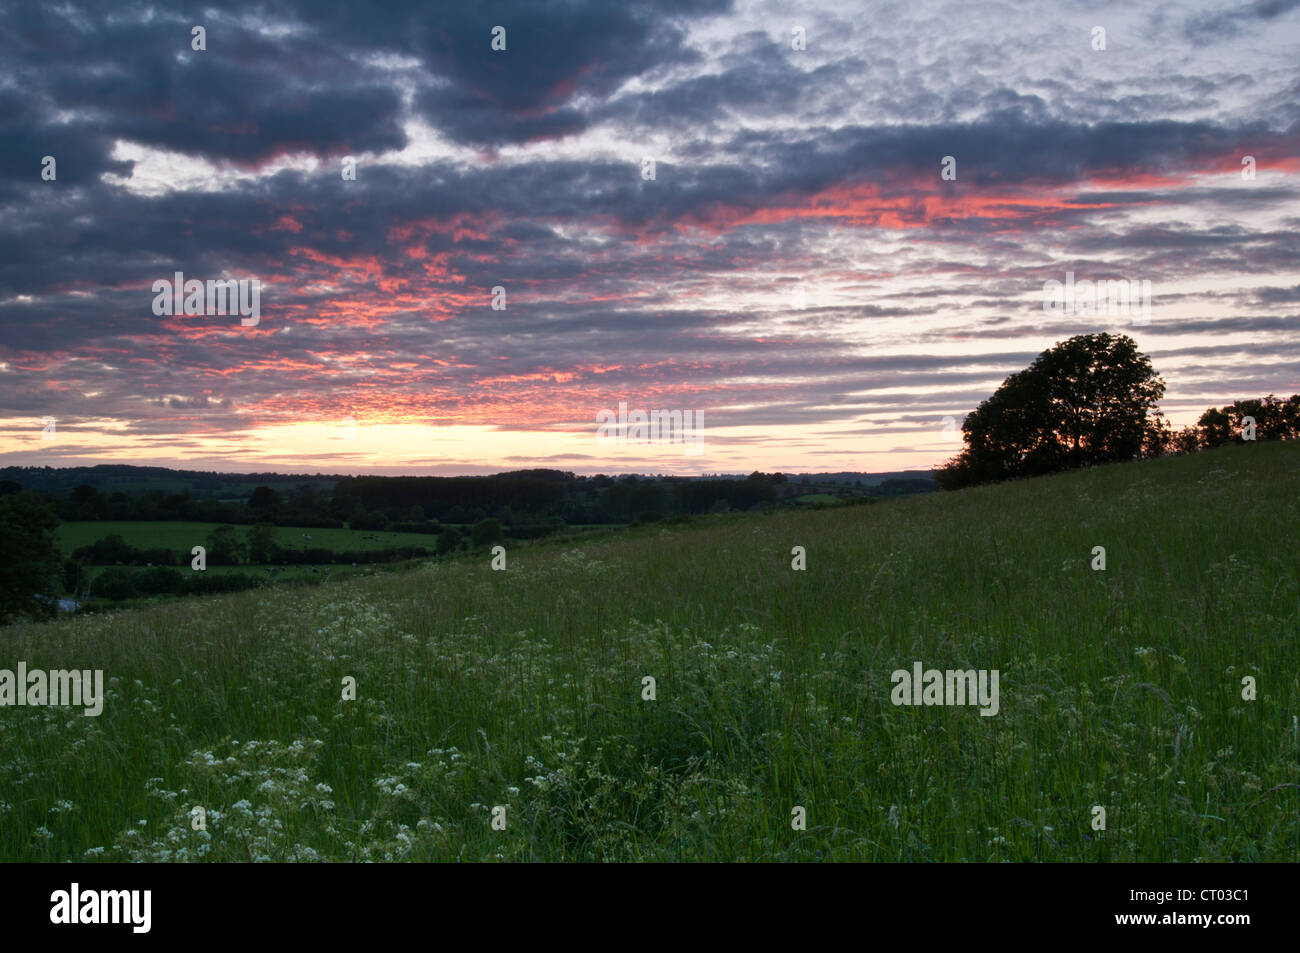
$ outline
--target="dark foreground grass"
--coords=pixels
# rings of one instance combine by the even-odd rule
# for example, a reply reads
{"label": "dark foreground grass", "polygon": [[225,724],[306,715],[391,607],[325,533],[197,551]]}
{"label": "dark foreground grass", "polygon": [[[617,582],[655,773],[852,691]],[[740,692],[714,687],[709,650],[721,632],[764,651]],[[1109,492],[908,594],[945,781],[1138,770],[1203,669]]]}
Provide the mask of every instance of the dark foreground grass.
{"label": "dark foreground grass", "polygon": [[[1300,860],[1300,495],[1300,447],[1262,444],[862,507],[715,519],[685,529],[644,528],[576,548],[545,544],[508,551],[506,572],[492,571],[486,556],[309,589],[265,590],[3,630],[2,668],[101,668],[111,684],[101,717],[53,708],[0,708],[0,857],[6,860],[613,859],[754,860]],[[1000,671],[999,711],[892,705],[892,671],[924,667]],[[792,546],[807,548],[807,571],[791,570]],[[1106,547],[1106,571],[1091,569],[1093,547]],[[344,677],[356,678],[357,700],[341,700]],[[807,830],[791,829],[794,807],[806,809]],[[655,678],[656,700],[642,700],[645,676]],[[1257,697],[1243,699],[1244,677],[1255,679]],[[190,817],[196,804],[206,811],[204,831]]]}

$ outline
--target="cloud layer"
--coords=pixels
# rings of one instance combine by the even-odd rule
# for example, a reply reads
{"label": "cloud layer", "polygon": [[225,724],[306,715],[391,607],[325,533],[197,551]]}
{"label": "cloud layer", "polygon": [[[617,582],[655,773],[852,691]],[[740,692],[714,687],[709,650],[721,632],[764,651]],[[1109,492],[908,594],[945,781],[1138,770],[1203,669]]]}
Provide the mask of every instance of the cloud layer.
{"label": "cloud layer", "polygon": [[[1135,336],[1169,383],[1165,408],[1176,423],[1223,399],[1300,391],[1295,328],[1300,307],[1300,3],[1258,3],[1230,14],[1202,3],[1062,12],[1057,4],[911,4],[635,3],[327,4],[306,0],[189,10],[145,4],[0,5],[0,305],[0,456],[6,463],[153,462],[244,469],[477,471],[532,464],[595,470],[895,469],[937,463],[955,449],[942,431],[1044,348],[1075,333],[1120,329]],[[644,408],[704,410],[708,432],[700,458],[655,445],[611,451],[595,442],[595,413],[623,401]],[[263,313],[255,328],[228,316],[155,317],[151,285],[180,271],[190,278],[259,278]],[[1044,312],[1043,285],[1070,272],[1080,279],[1150,281],[1150,318]],[[346,444],[337,431],[345,417],[357,422]]]}

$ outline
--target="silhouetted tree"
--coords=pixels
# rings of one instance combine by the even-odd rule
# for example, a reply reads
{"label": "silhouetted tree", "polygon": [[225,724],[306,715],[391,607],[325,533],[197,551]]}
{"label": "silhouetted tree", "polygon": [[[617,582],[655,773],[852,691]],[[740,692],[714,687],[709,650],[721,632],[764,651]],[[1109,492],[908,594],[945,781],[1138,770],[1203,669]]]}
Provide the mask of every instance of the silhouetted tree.
{"label": "silhouetted tree", "polygon": [[[1300,434],[1300,393],[1284,400],[1270,394],[1263,398],[1239,400],[1225,407],[1220,415],[1227,417],[1227,439],[1239,443],[1245,441],[1245,431],[1246,417],[1255,422],[1254,441],[1265,441],[1297,438]],[[1222,427],[1215,436],[1222,436]]]}
{"label": "silhouetted tree", "polygon": [[1133,340],[1126,336],[1105,333],[1075,336],[1041,353],[1027,369],[1013,374],[966,418],[962,428],[966,445],[961,454],[936,472],[936,481],[944,489],[1134,458],[1161,452],[1169,440],[1167,427],[1159,419],[1158,404],[1166,387]]}
{"label": "silhouetted tree", "polygon": [[1200,435],[1195,427],[1185,427],[1172,436],[1170,451],[1179,454],[1194,452],[1200,448]]}
{"label": "silhouetted tree", "polygon": [[1206,449],[1219,446],[1232,441],[1232,419],[1228,413],[1217,408],[1211,407],[1204,412],[1198,420],[1196,425],[1198,434],[1200,447]]}
{"label": "silhouetted tree", "polygon": [[1238,400],[1221,408],[1211,406],[1202,413],[1195,424],[1169,436],[1168,445],[1170,452],[1185,453],[1218,447],[1228,443],[1242,443],[1247,441],[1246,427],[1247,417],[1255,422],[1253,440],[1261,441],[1300,439],[1300,393],[1284,400],[1271,394],[1263,398]]}

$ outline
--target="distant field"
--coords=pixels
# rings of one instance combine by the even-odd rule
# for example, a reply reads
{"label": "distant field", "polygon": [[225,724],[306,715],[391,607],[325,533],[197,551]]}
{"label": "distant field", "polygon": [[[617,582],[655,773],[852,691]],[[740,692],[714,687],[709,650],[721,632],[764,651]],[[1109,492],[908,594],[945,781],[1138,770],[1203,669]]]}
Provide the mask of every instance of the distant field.
{"label": "distant field", "polygon": [[[138,548],[163,548],[186,553],[194,546],[204,544],[211,532],[219,526],[228,524],[189,522],[174,522],[64,522],[58,529],[58,540],[65,554],[108,536],[119,535],[129,544]],[[403,533],[324,528],[276,527],[277,541],[286,548],[321,548],[336,551],[356,551],[421,546],[431,549],[436,545],[437,534]],[[235,526],[236,531],[242,535],[248,531],[248,526]]]}
{"label": "distant field", "polygon": [[[492,571],[486,552],[316,585],[268,588],[4,628],[6,655],[35,669],[103,669],[106,694],[102,715],[28,706],[5,708],[0,719],[0,861],[366,860],[1055,861],[1300,861],[1300,443],[1253,445],[839,509],[716,515],[682,527],[642,526],[596,539],[510,547],[506,571]],[[1001,673],[997,708],[985,717],[974,705],[898,705],[892,674],[928,669]],[[192,830],[193,806],[206,810],[207,830]],[[792,547],[806,549],[806,570],[792,569]],[[505,809],[506,830],[491,828],[493,808]],[[806,811],[806,830],[791,828],[797,807]]]}

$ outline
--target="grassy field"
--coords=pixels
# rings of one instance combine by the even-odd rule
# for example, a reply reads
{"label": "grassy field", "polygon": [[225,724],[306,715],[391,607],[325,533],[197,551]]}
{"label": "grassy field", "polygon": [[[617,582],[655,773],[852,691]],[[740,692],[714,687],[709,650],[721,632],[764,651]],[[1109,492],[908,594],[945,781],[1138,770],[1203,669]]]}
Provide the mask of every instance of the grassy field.
{"label": "grassy field", "polygon": [[[5,629],[1,667],[104,669],[108,695],[99,718],[66,708],[0,709],[0,860],[610,860],[1147,861],[1300,861],[1300,445],[1261,444],[840,510],[718,516],[684,528],[643,527],[577,547],[548,543],[508,551],[507,571],[491,571],[486,554],[353,581],[215,597]],[[974,707],[894,706],[891,672],[925,668],[999,670],[999,712],[986,718]],[[806,548],[807,570],[791,570],[791,547]],[[1094,546],[1105,546],[1106,570],[1091,569]],[[794,808],[806,809],[807,830],[791,829]],[[356,678],[356,700],[342,700],[344,678]],[[644,677],[655,678],[656,699],[643,701]],[[204,807],[206,830],[193,830],[194,806]],[[1243,699],[1245,677],[1256,679],[1257,698]]]}
{"label": "grassy field", "polygon": [[[195,522],[107,521],[61,523],[57,534],[60,545],[66,555],[75,549],[111,535],[120,535],[130,545],[140,548],[161,548],[188,553],[194,545],[204,545],[211,532],[219,526],[228,524]],[[431,549],[437,544],[437,533],[413,533],[324,528],[276,527],[276,538],[281,546],[294,549],[321,548],[336,551],[366,551],[390,548],[422,546]],[[249,526],[234,526],[235,531],[242,536],[247,533]]]}

